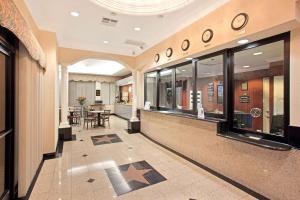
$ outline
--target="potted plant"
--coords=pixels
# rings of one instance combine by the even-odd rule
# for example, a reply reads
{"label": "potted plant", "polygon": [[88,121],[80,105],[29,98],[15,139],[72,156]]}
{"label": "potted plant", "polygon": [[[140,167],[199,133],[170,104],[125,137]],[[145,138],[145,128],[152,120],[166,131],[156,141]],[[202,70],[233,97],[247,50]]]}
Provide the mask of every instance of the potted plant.
{"label": "potted plant", "polygon": [[81,96],[76,99],[81,106],[81,116],[83,116],[83,106],[86,102],[86,100],[87,98],[83,96]]}

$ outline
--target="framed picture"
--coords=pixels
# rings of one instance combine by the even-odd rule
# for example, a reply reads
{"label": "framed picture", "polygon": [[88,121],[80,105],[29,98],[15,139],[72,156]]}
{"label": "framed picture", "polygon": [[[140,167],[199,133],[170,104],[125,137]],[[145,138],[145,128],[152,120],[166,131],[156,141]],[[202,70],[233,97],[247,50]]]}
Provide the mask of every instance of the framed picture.
{"label": "framed picture", "polygon": [[248,91],[248,82],[243,82],[241,85],[241,90],[244,91]]}
{"label": "framed picture", "polygon": [[100,90],[96,90],[96,95],[97,97],[101,96],[101,91]]}
{"label": "framed picture", "polygon": [[213,83],[208,83],[208,96],[213,97],[214,95],[214,83],[212,82]]}
{"label": "framed picture", "polygon": [[223,85],[218,85],[217,88],[218,95],[217,96],[217,100],[218,104],[223,104],[224,99],[223,96]]}

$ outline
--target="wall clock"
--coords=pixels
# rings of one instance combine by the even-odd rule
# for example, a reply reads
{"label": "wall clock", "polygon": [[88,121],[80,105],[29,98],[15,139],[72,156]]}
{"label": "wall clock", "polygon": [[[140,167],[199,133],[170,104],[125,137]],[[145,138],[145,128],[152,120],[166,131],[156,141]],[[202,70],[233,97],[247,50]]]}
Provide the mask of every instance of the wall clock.
{"label": "wall clock", "polygon": [[213,37],[213,31],[210,29],[208,29],[204,31],[202,35],[202,41],[205,43],[207,43],[211,41]]}
{"label": "wall clock", "polygon": [[187,51],[189,49],[190,45],[190,41],[187,39],[185,39],[182,43],[181,48],[183,51]]}
{"label": "wall clock", "polygon": [[156,54],[154,58],[155,62],[157,63],[160,59],[160,55],[158,54]]}
{"label": "wall clock", "polygon": [[172,48],[168,48],[166,51],[166,55],[169,59],[171,57],[173,53],[173,49]]}
{"label": "wall clock", "polygon": [[246,26],[249,20],[249,18],[248,14],[244,13],[241,13],[237,15],[233,18],[231,25],[232,29],[238,31],[236,30],[240,30]]}

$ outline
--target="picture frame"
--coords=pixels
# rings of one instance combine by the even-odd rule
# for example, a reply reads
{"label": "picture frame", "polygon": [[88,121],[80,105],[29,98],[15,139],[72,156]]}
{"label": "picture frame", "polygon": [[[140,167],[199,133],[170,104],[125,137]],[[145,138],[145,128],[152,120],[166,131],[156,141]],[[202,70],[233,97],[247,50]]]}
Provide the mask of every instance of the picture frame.
{"label": "picture frame", "polygon": [[101,96],[101,91],[100,90],[96,90],[96,95],[97,97]]}
{"label": "picture frame", "polygon": [[248,91],[248,82],[243,82],[241,85],[241,90],[244,91]]}

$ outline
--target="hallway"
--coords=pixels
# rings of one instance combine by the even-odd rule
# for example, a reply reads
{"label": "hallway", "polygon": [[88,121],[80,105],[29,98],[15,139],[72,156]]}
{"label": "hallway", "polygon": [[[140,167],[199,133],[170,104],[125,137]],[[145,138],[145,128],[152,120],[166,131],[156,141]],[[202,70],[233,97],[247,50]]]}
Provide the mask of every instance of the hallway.
{"label": "hallway", "polygon": [[199,199],[203,200],[210,199],[226,199],[231,200],[240,199],[246,200],[255,199],[244,192],[175,155],[155,144],[140,134],[130,135],[126,133],[127,121],[118,118],[112,115],[111,128],[99,129],[82,130],[82,127],[73,127],[73,133],[76,134],[76,141],[64,142],[62,157],[45,161],[29,200],[108,200],[112,199],[133,200],[180,200]]}

